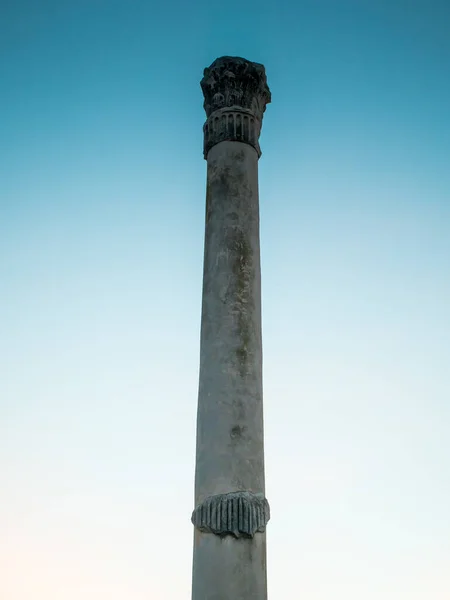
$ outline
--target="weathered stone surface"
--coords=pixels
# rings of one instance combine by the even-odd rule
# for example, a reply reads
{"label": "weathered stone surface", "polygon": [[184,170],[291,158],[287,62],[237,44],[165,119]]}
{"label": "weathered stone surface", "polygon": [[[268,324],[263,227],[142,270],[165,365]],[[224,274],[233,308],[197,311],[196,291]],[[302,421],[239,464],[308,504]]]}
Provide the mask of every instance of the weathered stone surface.
{"label": "weathered stone surface", "polygon": [[259,136],[263,114],[270,97],[263,66],[241,58],[223,57],[206,69],[201,84],[205,99],[206,114],[204,155],[207,160],[207,178],[199,382],[194,510],[192,516],[194,527],[194,544],[192,600],[267,600],[266,566],[266,525],[269,518],[269,506],[265,497],[262,367],[261,302],[258,177]]}
{"label": "weathered stone surface", "polygon": [[267,523],[270,518],[270,509],[267,499],[261,494],[256,494],[246,491],[227,493],[206,498],[193,512],[191,520],[195,527],[204,532],[212,533],[220,536],[233,535],[237,538],[242,537],[252,538],[256,532],[264,532]]}
{"label": "weathered stone surface", "polygon": [[222,537],[202,532],[194,528],[194,538],[195,558],[193,566],[192,600],[267,600],[266,563],[266,533],[258,533],[252,538],[241,538],[237,539],[233,536]]}
{"label": "weathered stone surface", "polygon": [[213,146],[208,156],[206,215],[202,305],[196,463],[196,506],[208,497],[241,490],[251,490],[255,493],[265,495],[264,478],[261,300],[259,233],[258,158],[254,148],[244,143],[226,141]]}
{"label": "weathered stone surface", "polygon": [[[258,178],[258,154],[250,144],[233,141],[224,141],[213,146],[208,154],[206,213],[198,408],[195,489],[195,507],[201,506],[209,498],[249,489],[261,498],[265,495],[262,367],[261,303]],[[222,526],[216,522],[212,528],[194,528],[193,586],[192,600],[266,600],[266,532],[257,530],[252,537],[244,535],[214,535]]]}
{"label": "weathered stone surface", "polygon": [[259,139],[263,116],[266,106],[271,100],[271,94],[267,84],[264,66],[238,57],[222,57],[213,62],[211,66],[205,69],[201,85],[204,96],[204,108],[207,116],[207,120],[204,126],[204,153],[205,159],[211,147],[221,141],[239,141],[252,145],[257,151],[259,157],[261,153]]}

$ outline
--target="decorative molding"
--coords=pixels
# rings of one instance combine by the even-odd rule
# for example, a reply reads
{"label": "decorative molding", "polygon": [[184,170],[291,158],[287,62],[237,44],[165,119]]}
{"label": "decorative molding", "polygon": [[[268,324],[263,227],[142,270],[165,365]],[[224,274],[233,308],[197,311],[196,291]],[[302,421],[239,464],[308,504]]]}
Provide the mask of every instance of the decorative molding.
{"label": "decorative molding", "polygon": [[258,63],[251,62],[239,57],[221,57],[212,63],[210,67],[205,69],[201,85],[204,96],[204,107],[207,118],[204,128],[204,153],[205,159],[210,148],[222,140],[241,141],[252,145],[260,157],[261,153],[258,141],[262,124],[263,115],[267,105],[271,100],[271,95],[267,82],[264,66]]}
{"label": "decorative molding", "polygon": [[233,535],[237,538],[242,537],[252,538],[256,532],[264,532],[270,517],[270,508],[267,499],[261,494],[256,494],[246,491],[238,491],[230,493],[212,496],[207,498],[193,511],[191,520],[194,526],[203,532],[212,533],[220,536]]}
{"label": "decorative molding", "polygon": [[249,111],[245,111],[225,108],[217,110],[209,117],[204,125],[204,153],[205,159],[211,147],[221,141],[239,141],[247,143],[254,147],[258,154],[258,157],[262,155],[258,140],[262,123]]}

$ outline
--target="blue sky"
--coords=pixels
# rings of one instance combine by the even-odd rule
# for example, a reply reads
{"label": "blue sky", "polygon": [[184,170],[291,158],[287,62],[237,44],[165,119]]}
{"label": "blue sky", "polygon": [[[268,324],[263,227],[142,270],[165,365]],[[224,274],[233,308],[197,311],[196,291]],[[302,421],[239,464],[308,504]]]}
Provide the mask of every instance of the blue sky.
{"label": "blue sky", "polygon": [[273,510],[268,532],[269,595],[312,600],[429,600],[449,600],[450,409],[450,283],[449,274],[450,238],[450,82],[450,10],[447,2],[411,0],[207,3],[94,0],[25,2],[9,0],[0,9],[0,80],[2,127],[0,146],[0,359],[4,370],[0,382],[0,527],[1,597],[5,600],[145,599],[174,600],[190,596],[193,487],[206,165],[202,156],[203,100],[199,84],[204,67],[223,54],[242,56],[265,64],[273,99],[266,111],[261,139],[260,177],[267,494]]}

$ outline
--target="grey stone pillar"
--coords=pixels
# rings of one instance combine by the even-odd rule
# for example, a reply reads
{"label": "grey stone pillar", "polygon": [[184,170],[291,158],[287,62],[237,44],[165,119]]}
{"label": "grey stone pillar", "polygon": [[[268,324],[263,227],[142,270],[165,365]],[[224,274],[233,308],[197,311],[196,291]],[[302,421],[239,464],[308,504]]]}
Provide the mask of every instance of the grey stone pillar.
{"label": "grey stone pillar", "polygon": [[265,495],[263,429],[261,306],[258,176],[259,138],[264,110],[271,97],[263,66],[241,58],[221,57],[205,70],[201,84],[207,118],[204,128],[204,155],[207,161],[206,215],[197,432],[194,523],[193,600],[265,600],[267,596],[266,573],[266,525],[269,518],[269,507]]}

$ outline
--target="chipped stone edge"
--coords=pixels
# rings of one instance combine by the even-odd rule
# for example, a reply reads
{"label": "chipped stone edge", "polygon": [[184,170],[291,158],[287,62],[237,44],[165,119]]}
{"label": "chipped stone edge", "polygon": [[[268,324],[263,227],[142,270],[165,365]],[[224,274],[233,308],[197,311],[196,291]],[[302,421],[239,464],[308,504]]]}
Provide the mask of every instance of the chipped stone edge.
{"label": "chipped stone edge", "polygon": [[193,511],[191,521],[198,530],[207,533],[212,533],[219,536],[233,535],[237,538],[243,537],[252,538],[258,532],[264,532],[270,517],[270,509],[268,501],[263,494],[257,494],[246,491],[238,491],[225,494],[221,494],[205,498]]}

